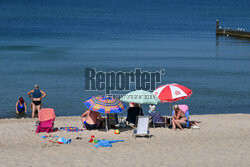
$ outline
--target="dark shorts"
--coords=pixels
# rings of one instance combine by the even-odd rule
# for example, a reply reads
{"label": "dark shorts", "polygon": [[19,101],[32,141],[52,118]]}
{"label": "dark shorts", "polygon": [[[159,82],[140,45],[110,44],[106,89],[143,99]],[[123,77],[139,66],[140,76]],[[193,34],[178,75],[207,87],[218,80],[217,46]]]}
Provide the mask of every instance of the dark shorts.
{"label": "dark shorts", "polygon": [[96,124],[88,124],[85,120],[84,124],[87,130],[90,130],[97,129],[98,125]]}

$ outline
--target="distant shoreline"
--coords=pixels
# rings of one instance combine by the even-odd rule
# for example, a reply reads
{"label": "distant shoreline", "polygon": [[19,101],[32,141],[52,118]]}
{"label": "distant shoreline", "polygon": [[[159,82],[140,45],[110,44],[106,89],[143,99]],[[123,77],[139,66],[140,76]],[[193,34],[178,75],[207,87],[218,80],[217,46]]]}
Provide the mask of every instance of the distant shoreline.
{"label": "distant shoreline", "polygon": [[[227,113],[229,114],[223,113],[224,114],[219,113],[217,114],[200,114],[190,115],[191,120],[192,118],[192,116],[211,116],[226,115],[250,115],[250,113]],[[28,117],[24,118],[0,118],[0,122],[2,120],[36,120],[39,118],[37,117],[34,118]],[[66,119],[79,118],[82,116],[80,115],[78,116],[57,116],[56,118],[62,119]],[[118,114],[118,117],[123,119],[127,117],[125,116],[119,116]],[[162,115],[165,116],[169,117],[169,115]],[[143,115],[147,116],[149,115],[145,114]]]}

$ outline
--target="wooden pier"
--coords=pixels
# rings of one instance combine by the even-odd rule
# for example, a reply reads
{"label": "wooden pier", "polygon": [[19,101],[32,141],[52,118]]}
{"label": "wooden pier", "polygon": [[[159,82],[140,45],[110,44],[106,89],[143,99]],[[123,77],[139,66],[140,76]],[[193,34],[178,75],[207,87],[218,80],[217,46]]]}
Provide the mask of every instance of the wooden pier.
{"label": "wooden pier", "polygon": [[216,23],[216,35],[218,36],[222,35],[223,36],[230,36],[244,38],[249,38],[250,40],[250,32],[247,32],[243,30],[233,30],[229,28],[221,28],[219,25],[219,21],[217,18]]}

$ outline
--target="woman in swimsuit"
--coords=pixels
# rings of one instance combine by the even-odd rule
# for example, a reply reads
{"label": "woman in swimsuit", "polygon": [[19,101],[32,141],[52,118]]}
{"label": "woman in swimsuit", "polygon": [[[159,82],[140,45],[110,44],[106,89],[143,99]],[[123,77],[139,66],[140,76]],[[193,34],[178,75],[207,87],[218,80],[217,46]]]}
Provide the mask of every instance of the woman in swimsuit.
{"label": "woman in swimsuit", "polygon": [[187,121],[187,119],[184,112],[180,109],[179,109],[178,105],[174,105],[173,108],[174,112],[175,110],[174,115],[173,117],[172,120],[173,129],[176,130],[176,126],[180,128],[181,131],[183,129],[181,125],[181,124],[185,124]]}
{"label": "woman in swimsuit", "polygon": [[27,107],[25,102],[23,98],[24,97],[20,97],[16,104],[16,114],[23,114],[27,112]]}
{"label": "woman in swimsuit", "polygon": [[[46,93],[39,89],[39,85],[36,84],[35,87],[36,88],[28,92],[28,96],[32,99],[32,118],[34,118],[35,114],[35,112],[37,109],[38,113],[41,108],[41,101],[46,95]],[[32,93],[32,97],[31,95]]]}

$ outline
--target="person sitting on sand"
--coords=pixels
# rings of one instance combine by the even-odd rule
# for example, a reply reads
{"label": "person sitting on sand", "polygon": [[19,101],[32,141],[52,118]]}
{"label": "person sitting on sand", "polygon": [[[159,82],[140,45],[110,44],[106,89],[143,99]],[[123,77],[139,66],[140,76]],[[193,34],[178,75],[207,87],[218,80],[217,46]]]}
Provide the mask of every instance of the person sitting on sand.
{"label": "person sitting on sand", "polygon": [[24,97],[20,97],[16,104],[16,114],[22,114],[27,113],[27,107],[25,102],[23,98]]}
{"label": "person sitting on sand", "polygon": [[176,126],[180,128],[181,131],[183,129],[181,125],[181,124],[185,124],[187,123],[187,119],[184,112],[177,106],[179,105],[175,105],[173,106],[174,114],[172,118],[172,125],[174,130],[176,130]]}
{"label": "person sitting on sand", "polygon": [[[35,114],[36,109],[39,113],[39,111],[41,108],[41,101],[46,95],[46,93],[39,89],[39,85],[37,84],[35,84],[35,89],[32,90],[28,92],[28,96],[32,99],[32,118],[34,118]],[[32,93],[32,97],[31,95]]]}
{"label": "person sitting on sand", "polygon": [[85,111],[81,116],[82,118],[82,121],[84,125],[87,128],[85,129],[91,130],[96,129],[100,127],[101,127],[102,119],[102,118],[99,112],[94,111],[90,110]]}

